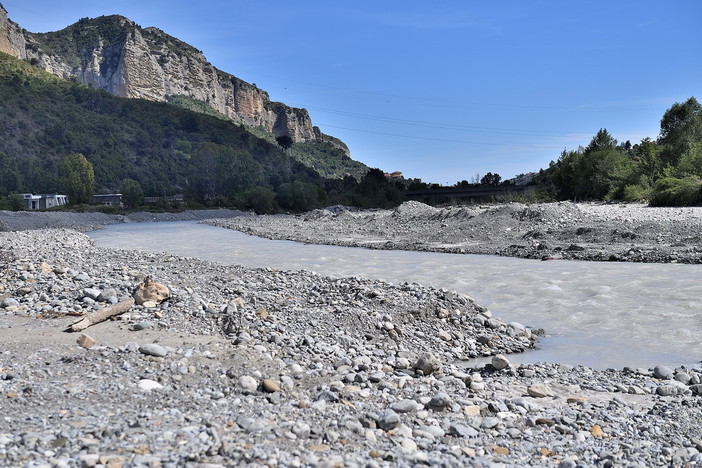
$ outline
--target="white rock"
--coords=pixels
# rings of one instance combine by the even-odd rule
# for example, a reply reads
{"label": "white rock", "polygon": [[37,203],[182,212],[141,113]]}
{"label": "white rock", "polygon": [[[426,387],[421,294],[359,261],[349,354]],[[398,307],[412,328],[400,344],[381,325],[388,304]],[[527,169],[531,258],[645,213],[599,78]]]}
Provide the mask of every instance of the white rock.
{"label": "white rock", "polygon": [[258,383],[252,376],[245,375],[238,378],[238,384],[241,389],[244,393],[252,393],[256,391],[258,387]]}
{"label": "white rock", "polygon": [[500,354],[493,356],[493,357],[491,361],[492,366],[497,370],[502,370],[507,368],[511,365],[510,364],[508,360],[504,355]]}
{"label": "white rock", "polygon": [[138,386],[140,389],[145,391],[158,390],[164,388],[163,385],[153,380],[149,379],[143,379],[139,381]]}

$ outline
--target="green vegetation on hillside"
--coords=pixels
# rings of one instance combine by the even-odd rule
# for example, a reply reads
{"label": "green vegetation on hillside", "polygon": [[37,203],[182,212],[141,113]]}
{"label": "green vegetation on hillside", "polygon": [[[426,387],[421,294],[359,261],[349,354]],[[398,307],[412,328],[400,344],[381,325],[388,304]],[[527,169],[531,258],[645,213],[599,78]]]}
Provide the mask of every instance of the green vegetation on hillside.
{"label": "green vegetation on hillside", "polygon": [[167,103],[118,98],[106,92],[64,81],[5,54],[0,55],[0,203],[7,204],[7,194],[21,192],[48,193],[62,190],[66,181],[59,169],[61,160],[69,154],[81,153],[93,167],[96,193],[118,191],[126,179],[134,180],[148,197],[184,193],[188,200],[211,206],[224,206],[271,211],[282,209],[306,210],[334,203],[354,204],[362,207],[391,206],[401,200],[401,191],[386,180],[380,190],[364,180],[378,176],[375,172],[360,182],[352,177],[330,180],[291,157],[276,143],[255,136],[243,126],[212,116],[190,111]]}
{"label": "green vegetation on hillside", "polygon": [[629,201],[646,200],[657,206],[692,205],[702,204],[701,182],[702,176],[702,105],[692,96],[683,103],[676,103],[667,110],[661,120],[661,130],[657,142],[647,138],[633,145],[628,141],[620,145],[604,128],[598,132],[587,147],[569,151],[564,149],[557,161],[552,161],[548,169],[541,171],[535,182],[554,198],[564,200],[586,200],[609,199]]}
{"label": "green vegetation on hillside", "polygon": [[[59,31],[47,33],[32,34],[41,49],[48,54],[60,55],[69,65],[76,67],[84,67],[91,59],[92,50],[102,47],[106,48],[118,45],[123,42],[127,34],[133,31],[136,26],[123,17],[116,15],[111,15],[93,19],[83,18],[76,23]],[[103,63],[101,67],[106,67],[111,64]]]}

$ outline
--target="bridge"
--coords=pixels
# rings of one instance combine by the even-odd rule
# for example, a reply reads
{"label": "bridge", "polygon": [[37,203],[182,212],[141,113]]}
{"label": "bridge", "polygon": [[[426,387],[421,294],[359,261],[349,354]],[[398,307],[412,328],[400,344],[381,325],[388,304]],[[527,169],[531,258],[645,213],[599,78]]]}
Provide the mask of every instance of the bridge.
{"label": "bridge", "polygon": [[409,199],[423,199],[423,200],[435,198],[477,198],[500,197],[525,193],[529,193],[535,191],[535,186],[529,186],[501,185],[499,186],[477,186],[462,188],[457,187],[434,189],[408,190],[404,192],[405,196]]}

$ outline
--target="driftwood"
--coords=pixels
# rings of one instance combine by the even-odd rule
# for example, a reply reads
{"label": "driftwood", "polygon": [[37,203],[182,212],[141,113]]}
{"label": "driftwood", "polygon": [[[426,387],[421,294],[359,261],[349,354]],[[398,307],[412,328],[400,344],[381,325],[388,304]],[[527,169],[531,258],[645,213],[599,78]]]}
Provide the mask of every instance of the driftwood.
{"label": "driftwood", "polygon": [[91,326],[104,321],[114,316],[119,315],[130,310],[135,303],[134,298],[130,298],[111,306],[101,309],[96,312],[86,315],[79,321],[71,325],[70,330],[73,332],[81,331]]}
{"label": "driftwood", "polygon": [[147,277],[134,291],[132,297],[113,305],[99,310],[84,317],[70,326],[69,330],[73,332],[81,331],[91,326],[102,322],[128,311],[136,304],[141,305],[152,301],[154,305],[159,304],[170,297],[170,293],[167,287],[161,284],[153,282]]}

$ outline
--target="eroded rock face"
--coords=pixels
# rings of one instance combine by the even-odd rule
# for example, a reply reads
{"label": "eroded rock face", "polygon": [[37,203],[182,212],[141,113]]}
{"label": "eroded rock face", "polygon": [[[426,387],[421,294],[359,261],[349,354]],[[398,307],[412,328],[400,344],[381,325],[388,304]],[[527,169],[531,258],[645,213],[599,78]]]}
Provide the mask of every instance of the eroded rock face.
{"label": "eroded rock face", "polygon": [[[316,141],[328,142],[350,154],[348,148],[341,142],[320,132],[312,123],[307,110],[289,107],[282,103],[271,101],[268,94],[254,85],[215,68],[200,51],[156,28],[142,28],[129,19],[119,16],[102,17],[93,20],[85,19],[61,31],[41,34],[28,33],[9,20],[6,11],[0,7],[0,51],[31,62],[49,72],[65,79],[74,79],[107,91],[117,96],[158,101],[165,101],[174,96],[185,96],[202,102],[236,122],[255,127],[261,127],[277,136],[290,136],[295,142]],[[74,37],[90,37],[79,44]]]}
{"label": "eroded rock face", "polygon": [[0,4],[0,52],[8,54],[22,59],[26,59],[26,40],[20,27],[15,23],[8,19],[7,11]]}

